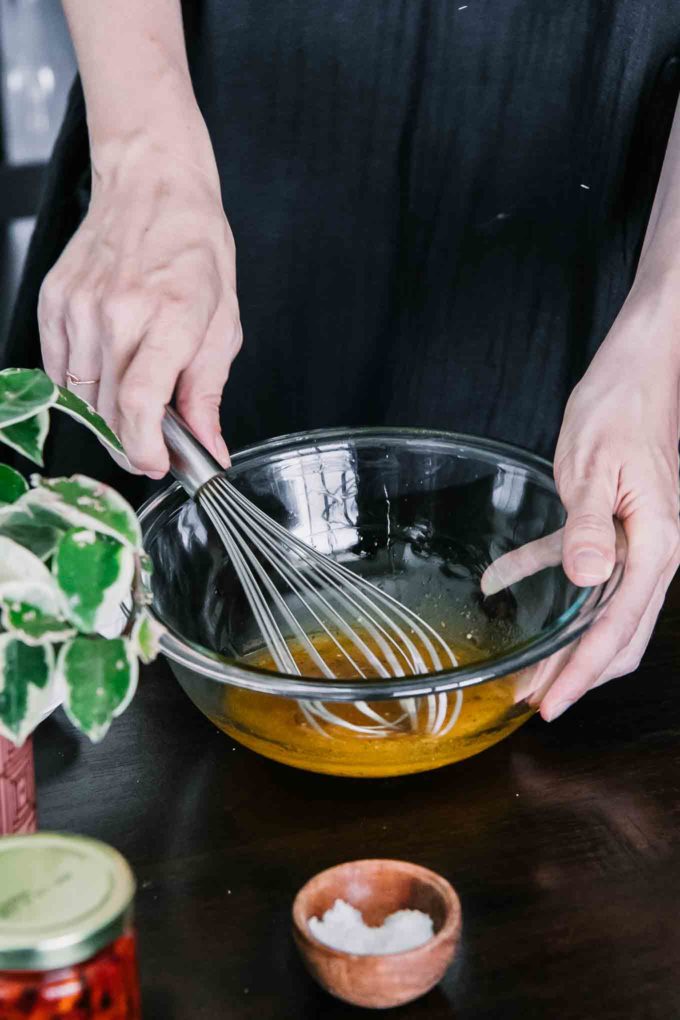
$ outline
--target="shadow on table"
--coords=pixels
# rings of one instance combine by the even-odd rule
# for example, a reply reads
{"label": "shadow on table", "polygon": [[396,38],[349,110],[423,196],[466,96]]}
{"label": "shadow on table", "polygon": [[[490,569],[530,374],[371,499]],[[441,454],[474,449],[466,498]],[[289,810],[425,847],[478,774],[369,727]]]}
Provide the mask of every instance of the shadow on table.
{"label": "shadow on table", "polygon": [[180,1015],[178,1003],[174,1003],[172,994],[161,988],[146,988],[143,993],[142,1004],[142,1014],[145,1020],[186,1020],[185,1016]]}
{"label": "shadow on table", "polygon": [[80,742],[76,733],[66,721],[56,716],[52,716],[40,726],[40,754],[35,756],[36,778],[37,784],[41,786],[52,781],[76,763],[80,755]]}

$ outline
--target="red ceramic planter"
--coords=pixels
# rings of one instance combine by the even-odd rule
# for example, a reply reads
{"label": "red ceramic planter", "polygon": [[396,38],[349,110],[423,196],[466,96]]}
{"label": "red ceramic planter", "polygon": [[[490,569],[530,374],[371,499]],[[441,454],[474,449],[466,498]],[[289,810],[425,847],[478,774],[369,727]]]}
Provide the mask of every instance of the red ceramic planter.
{"label": "red ceramic planter", "polygon": [[0,836],[34,832],[36,828],[36,804],[35,781],[32,740],[28,739],[21,748],[17,748],[8,740],[0,735]]}

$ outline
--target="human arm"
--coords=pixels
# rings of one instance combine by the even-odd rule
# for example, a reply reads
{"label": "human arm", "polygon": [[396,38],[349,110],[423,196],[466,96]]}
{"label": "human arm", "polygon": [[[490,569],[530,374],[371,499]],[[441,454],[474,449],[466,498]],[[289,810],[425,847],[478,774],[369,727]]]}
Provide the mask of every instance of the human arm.
{"label": "human arm", "polygon": [[591,630],[580,641],[543,698],[540,712],[548,721],[556,718],[591,688],[636,669],[650,637],[669,584],[680,562],[678,443],[680,432],[680,106],[674,121],[634,284],[615,322],[567,404],[555,457],[555,481],[568,515],[564,532],[543,544],[512,553],[489,568],[482,581],[483,591],[491,592],[561,557],[566,573],[576,585],[594,585],[608,580],[615,563],[615,517],[620,521],[627,544],[625,573],[619,590]]}
{"label": "human arm", "polygon": [[43,284],[39,304],[39,321],[45,370],[62,385],[68,372],[79,379],[99,381],[76,391],[96,406],[120,436],[133,466],[158,478],[168,470],[168,459],[160,429],[163,408],[176,392],[177,406],[195,433],[223,464],[229,459],[219,426],[219,403],[230,366],[241,344],[233,238],[222,207],[218,173],[208,132],[195,99],[187,62],[179,0],[63,0],[75,47],[85,95],[92,168],[92,197],[86,217]]}

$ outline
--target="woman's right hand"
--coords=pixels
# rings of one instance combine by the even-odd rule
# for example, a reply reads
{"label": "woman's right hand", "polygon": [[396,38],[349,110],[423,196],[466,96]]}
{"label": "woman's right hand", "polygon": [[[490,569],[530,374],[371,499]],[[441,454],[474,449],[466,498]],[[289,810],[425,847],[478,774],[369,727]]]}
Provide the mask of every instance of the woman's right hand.
{"label": "woman's right hand", "polygon": [[164,408],[175,394],[179,412],[202,443],[226,466],[229,457],[219,424],[219,409],[223,387],[242,340],[236,289],[234,240],[222,206],[218,175],[209,142],[193,155],[197,163],[185,162],[159,141],[138,133],[134,138],[109,145],[92,159],[92,196],[88,214],[42,285],[38,313],[45,369],[55,382],[66,386],[67,374],[93,383],[73,387],[76,393],[95,407],[120,437],[132,467],[157,479],[167,472],[170,462],[160,429]]}

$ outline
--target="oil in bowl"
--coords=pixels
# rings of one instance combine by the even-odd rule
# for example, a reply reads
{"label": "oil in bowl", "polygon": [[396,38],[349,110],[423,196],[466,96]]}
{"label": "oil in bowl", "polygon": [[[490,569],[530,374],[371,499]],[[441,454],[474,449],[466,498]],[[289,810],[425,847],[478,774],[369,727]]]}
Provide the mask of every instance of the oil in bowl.
{"label": "oil in bowl", "polygon": [[[493,683],[416,698],[332,703],[287,699],[235,687],[225,687],[223,710],[211,717],[217,726],[253,750],[305,770],[355,777],[395,776],[433,769],[473,755],[507,736],[530,716],[533,710],[524,699],[517,702],[518,685],[513,674]],[[357,673],[329,636],[314,634],[309,639],[333,669],[337,680],[357,681]],[[292,639],[288,645],[301,672],[301,676],[322,678],[320,670],[302,644]],[[460,666],[488,658],[484,651],[470,643],[455,645],[452,649]],[[255,669],[276,672],[270,653],[259,649],[244,660]],[[369,634],[359,634],[385,666],[385,657]],[[378,671],[365,664],[365,679],[378,679]],[[342,644],[342,634],[335,639]]]}

